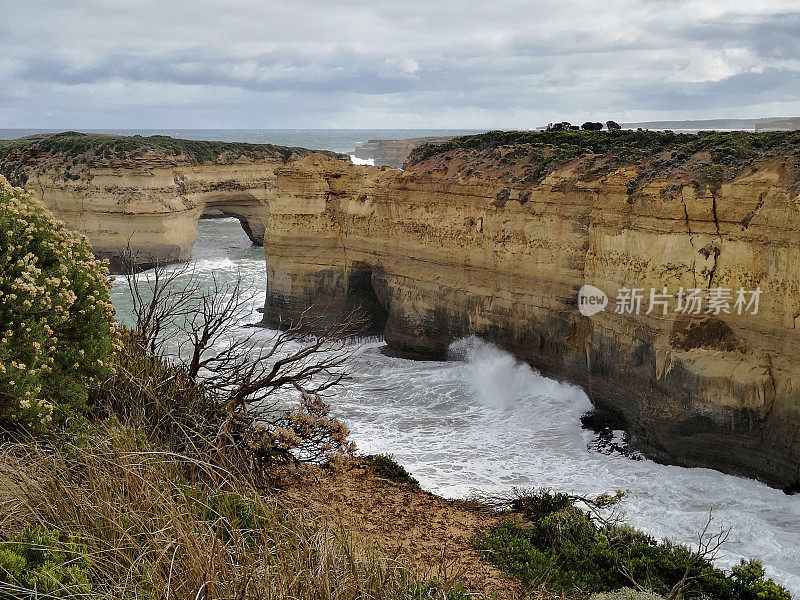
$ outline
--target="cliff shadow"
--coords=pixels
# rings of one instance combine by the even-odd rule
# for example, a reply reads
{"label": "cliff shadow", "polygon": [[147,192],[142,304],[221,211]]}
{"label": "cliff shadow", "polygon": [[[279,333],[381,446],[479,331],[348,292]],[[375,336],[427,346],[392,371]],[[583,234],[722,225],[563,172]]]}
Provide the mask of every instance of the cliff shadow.
{"label": "cliff shadow", "polygon": [[380,275],[374,277],[374,269],[380,269],[367,263],[361,262],[355,262],[349,266],[346,279],[346,304],[351,307],[358,308],[363,311],[369,320],[368,328],[364,333],[368,335],[383,335],[389,314],[388,309],[388,303],[386,299],[382,301],[376,290],[375,280],[380,280]]}
{"label": "cliff shadow", "polygon": [[258,246],[263,246],[264,241],[265,227],[269,214],[268,207],[260,202],[257,198],[248,192],[229,192],[225,194],[212,195],[206,198],[200,219],[208,219],[232,217],[238,220],[243,230],[251,241]]}

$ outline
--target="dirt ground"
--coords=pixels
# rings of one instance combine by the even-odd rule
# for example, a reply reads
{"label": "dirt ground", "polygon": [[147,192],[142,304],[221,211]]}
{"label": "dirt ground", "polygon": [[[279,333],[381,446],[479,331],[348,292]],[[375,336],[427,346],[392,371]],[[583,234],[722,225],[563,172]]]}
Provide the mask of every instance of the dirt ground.
{"label": "dirt ground", "polygon": [[471,542],[475,535],[497,524],[501,517],[475,503],[447,500],[421,490],[411,485],[397,483],[374,476],[370,470],[361,464],[338,472],[320,471],[289,487],[286,492],[293,501],[301,503],[313,511],[328,514],[357,531],[363,538],[389,555],[415,566],[421,575],[436,578],[442,583],[464,581],[469,591],[500,599],[515,599],[529,597],[521,584],[481,557]]}

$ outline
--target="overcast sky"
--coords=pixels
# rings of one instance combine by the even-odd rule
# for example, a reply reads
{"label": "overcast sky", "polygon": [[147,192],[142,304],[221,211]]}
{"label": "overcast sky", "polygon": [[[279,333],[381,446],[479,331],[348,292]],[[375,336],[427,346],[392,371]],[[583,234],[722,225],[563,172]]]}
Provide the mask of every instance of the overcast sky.
{"label": "overcast sky", "polygon": [[557,120],[633,120],[800,115],[800,2],[796,0],[552,0],[297,1],[247,0],[222,1],[194,0],[0,0],[0,127],[107,128],[208,128],[377,127],[529,128]]}

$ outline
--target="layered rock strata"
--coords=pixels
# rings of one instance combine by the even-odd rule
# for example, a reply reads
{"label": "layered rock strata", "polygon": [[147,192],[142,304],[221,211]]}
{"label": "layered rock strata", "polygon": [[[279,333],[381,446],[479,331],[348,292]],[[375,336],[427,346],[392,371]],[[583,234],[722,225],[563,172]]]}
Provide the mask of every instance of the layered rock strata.
{"label": "layered rock strata", "polygon": [[[278,196],[271,203],[265,242],[269,279],[266,318],[272,325],[292,319],[313,302],[328,311],[364,302],[385,325],[385,342],[397,353],[440,358],[454,339],[474,334],[489,339],[547,373],[583,386],[597,407],[625,418],[638,447],[659,460],[755,476],[775,486],[790,486],[800,480],[800,242],[800,204],[793,163],[773,158],[757,161],[727,182],[702,182],[692,165],[642,182],[636,164],[591,171],[596,158],[584,157],[552,172],[538,185],[515,188],[504,175],[480,166],[467,175],[467,164],[487,165],[470,154],[454,152],[425,161],[402,172],[349,165],[317,156],[305,157],[277,171]],[[666,315],[660,307],[647,315],[650,289],[662,293],[719,288],[761,290],[759,314],[738,314],[731,299],[726,314],[682,314],[674,297]],[[585,283],[598,287],[611,297],[608,309],[589,318],[578,312],[577,293]],[[621,288],[645,289],[640,314],[616,314],[613,300]]]}
{"label": "layered rock strata", "polygon": [[129,254],[140,268],[155,264],[188,261],[197,234],[197,221],[202,216],[226,215],[237,218],[254,244],[262,245],[269,214],[269,202],[278,195],[275,171],[308,150],[261,145],[176,140],[162,136],[151,137],[91,136],[73,133],[23,139],[0,143],[0,170],[14,185],[23,185],[46,203],[55,216],[88,236],[98,257],[110,259],[113,271],[120,271],[122,257]]}

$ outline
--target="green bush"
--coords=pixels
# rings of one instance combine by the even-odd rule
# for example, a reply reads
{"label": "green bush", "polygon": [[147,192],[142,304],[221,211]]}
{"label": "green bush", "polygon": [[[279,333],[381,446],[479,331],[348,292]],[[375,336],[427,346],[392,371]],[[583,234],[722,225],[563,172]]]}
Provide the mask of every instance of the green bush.
{"label": "green bush", "polygon": [[110,284],[107,267],[95,259],[85,238],[70,231],[52,216],[42,203],[0,178],[0,420],[6,425],[22,426],[36,433],[45,430],[51,423],[62,421],[86,404],[89,388],[107,373],[116,338],[113,306],[109,297]]}
{"label": "green bush", "polygon": [[419,485],[418,481],[408,473],[406,469],[395,460],[393,456],[389,455],[370,455],[365,458],[368,465],[374,474],[378,477],[399,483],[406,483],[418,487]]}
{"label": "green bush", "polygon": [[11,537],[8,542],[0,543],[0,591],[16,598],[29,597],[44,597],[71,598],[87,595],[91,590],[87,574],[89,563],[84,551],[70,539],[66,540],[59,539],[59,534],[41,527],[28,524],[22,531]]}
{"label": "green bush", "polygon": [[590,598],[590,600],[663,600],[663,597],[652,593],[639,591],[629,588],[625,588],[614,592],[593,594]]}
{"label": "green bush", "polygon": [[532,586],[544,585],[550,590],[561,593],[582,590],[589,592],[610,592],[637,584],[644,586],[659,594],[667,595],[688,571],[687,591],[711,600],[791,600],[788,592],[770,579],[765,579],[763,567],[756,561],[744,562],[729,573],[717,568],[708,560],[696,555],[687,547],[667,541],[661,542],[630,527],[601,522],[576,507],[567,495],[543,492],[515,501],[527,519],[522,521],[506,521],[489,533],[476,540],[476,546],[488,559]]}

